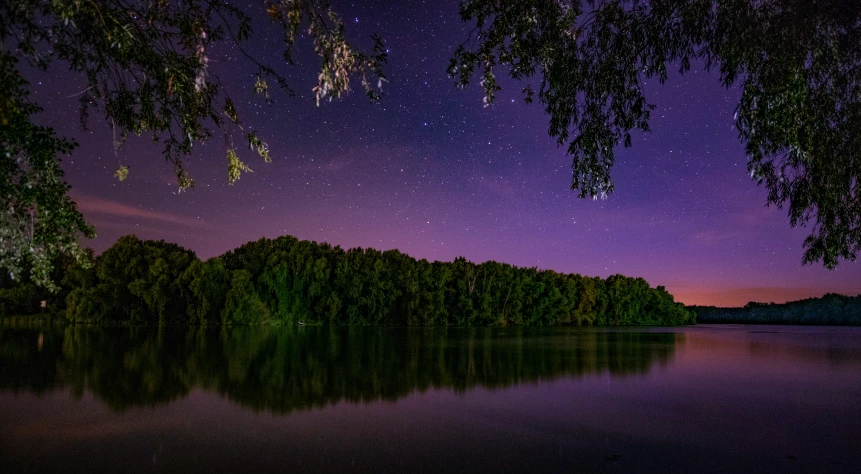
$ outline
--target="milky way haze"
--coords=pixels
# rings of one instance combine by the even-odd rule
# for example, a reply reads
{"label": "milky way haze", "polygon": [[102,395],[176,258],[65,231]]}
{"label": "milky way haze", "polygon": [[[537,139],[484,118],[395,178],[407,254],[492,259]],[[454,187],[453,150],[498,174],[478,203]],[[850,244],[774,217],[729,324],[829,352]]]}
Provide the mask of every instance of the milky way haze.
{"label": "milky way haze", "polygon": [[[115,154],[109,127],[95,119],[85,133],[78,125],[76,93],[83,89],[58,64],[50,77],[32,74],[36,99],[50,111],[39,117],[82,144],[63,164],[75,199],[100,236],[87,244],[100,252],[125,233],[176,242],[207,258],[259,238],[287,234],[347,247],[396,248],[416,257],[442,261],[462,256],[476,262],[490,260],[604,277],[616,273],[644,277],[653,285],[662,285],[687,304],[739,305],[751,300],[782,301],[832,292],[861,293],[861,264],[844,262],[834,271],[801,265],[802,243],[809,229],[790,229],[785,211],[765,207],[766,193],[746,174],[746,158],[732,121],[738,90],[721,88],[716,75],[703,71],[671,75],[665,86],[647,82],[647,96],[655,105],[651,133],[635,135],[632,148],[619,151],[613,175],[617,191],[606,201],[580,200],[570,191],[571,161],[547,134],[548,119],[538,104],[524,105],[518,83],[505,82],[494,106],[483,109],[480,86],[458,91],[444,72],[454,47],[466,38],[469,26],[459,21],[456,0],[426,2],[335,2],[356,45],[371,46],[370,33],[382,34],[390,55],[384,101],[372,106],[360,92],[317,108],[311,98],[317,63],[307,40],[297,66],[283,65],[278,28],[269,28],[263,14],[257,14],[251,50],[289,77],[297,94],[293,99],[273,91],[274,105],[267,105],[251,92],[255,70],[230,46],[216,52],[212,60],[245,119],[269,145],[273,162],[265,165],[253,151],[240,156],[254,171],[228,187],[224,143],[219,132],[189,158],[188,169],[197,184],[190,192],[178,193],[172,166],[161,157],[161,147],[144,138],[131,140]],[[120,163],[130,166],[130,177],[122,183],[111,177]],[[246,10],[262,13],[262,4],[251,1]]]}

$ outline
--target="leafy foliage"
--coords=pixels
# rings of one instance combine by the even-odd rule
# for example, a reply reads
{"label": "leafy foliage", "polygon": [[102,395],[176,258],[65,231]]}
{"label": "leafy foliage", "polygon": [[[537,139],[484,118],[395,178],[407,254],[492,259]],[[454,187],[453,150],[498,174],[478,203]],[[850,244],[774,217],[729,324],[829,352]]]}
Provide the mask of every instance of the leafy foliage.
{"label": "leafy foliage", "polygon": [[56,281],[51,279],[52,263],[62,255],[68,255],[85,264],[84,252],[78,245],[78,234],[94,238],[94,229],[88,225],[74,203],[66,194],[69,188],[63,179],[63,173],[57,155],[70,153],[77,144],[57,136],[51,128],[34,125],[30,117],[42,110],[28,99],[27,82],[19,75],[16,58],[0,50],[0,249],[0,268],[11,277],[53,290],[57,289]]}
{"label": "leafy foliage", "polygon": [[0,315],[12,315],[35,314],[40,306],[41,295],[38,287],[31,283],[27,283],[7,288],[0,288]]}
{"label": "leafy foliage", "polygon": [[251,274],[245,270],[237,270],[232,273],[231,285],[225,297],[224,308],[221,313],[223,324],[259,324],[268,322],[268,309],[261,301],[254,288]]}
{"label": "leafy foliage", "polygon": [[134,236],[124,236],[113,246],[96,258],[92,276],[81,279],[80,286],[71,291],[67,299],[67,318],[73,322],[158,324],[175,323],[187,323],[185,289],[180,286],[182,274],[197,260],[194,253],[179,246],[161,241],[143,241]]}
{"label": "leafy foliage", "polygon": [[[0,40],[14,42],[18,53],[37,67],[45,68],[54,61],[61,61],[86,78],[87,87],[80,95],[81,119],[84,126],[92,108],[101,110],[121,135],[150,133],[156,143],[162,142],[164,155],[174,166],[181,188],[192,184],[183,166],[184,156],[190,153],[194,144],[210,138],[213,127],[222,127],[225,115],[231,123],[240,123],[239,116],[209,59],[216,43],[232,42],[252,65],[256,78],[254,90],[269,97],[267,79],[273,79],[280,88],[292,93],[284,77],[273,68],[258,61],[243,46],[252,33],[250,15],[234,3],[203,0],[179,2],[124,1],[118,0],[66,1],[29,0],[22,2],[5,2],[0,9]],[[384,79],[385,50],[379,38],[375,38],[373,54],[365,54],[350,46],[344,38],[344,25],[327,0],[268,0],[267,10],[272,19],[284,28],[285,59],[292,63],[292,50],[300,30],[307,30],[321,59],[320,74],[315,89],[318,101],[326,97],[339,97],[350,90],[350,76],[357,73],[368,96],[379,100],[379,88],[370,82],[372,78]]]}
{"label": "leafy foliage", "polygon": [[499,87],[495,76],[500,67],[506,69],[510,77],[527,81],[524,91],[527,102],[533,100],[532,78],[539,79],[538,97],[550,118],[549,132],[573,156],[573,188],[582,197],[605,198],[614,190],[610,174],[615,158],[614,148],[620,143],[631,146],[631,130],[649,131],[651,105],[642,90],[642,79],[656,78],[663,84],[671,67],[684,74],[696,60],[717,71],[724,86],[741,85],[742,95],[736,110],[736,123],[748,157],[748,172],[768,189],[768,204],[787,206],[791,226],[814,225],[805,243],[804,263],[822,261],[827,268],[835,268],[841,258],[854,261],[861,245],[861,24],[861,3],[838,0],[811,1],[803,0],[528,0],[507,3],[494,0],[461,0],[461,18],[476,25],[469,38],[457,48],[447,70],[459,86],[466,86],[474,75],[480,75],[486,104],[491,104]]}
{"label": "leafy foliage", "polygon": [[215,322],[221,320],[220,311],[225,305],[225,294],[230,285],[230,273],[224,266],[220,259],[211,259],[206,261],[194,260],[179,278],[179,286],[184,298],[188,303],[187,311],[190,324],[205,324],[209,321]]}

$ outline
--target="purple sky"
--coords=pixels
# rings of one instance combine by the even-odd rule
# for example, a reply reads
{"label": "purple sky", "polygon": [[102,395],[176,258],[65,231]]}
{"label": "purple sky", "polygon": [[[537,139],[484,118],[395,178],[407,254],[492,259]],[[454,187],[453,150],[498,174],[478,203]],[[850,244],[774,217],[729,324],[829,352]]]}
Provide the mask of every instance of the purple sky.
{"label": "purple sky", "polygon": [[[619,150],[613,174],[617,191],[606,201],[579,200],[569,189],[571,161],[547,134],[548,119],[539,104],[525,105],[517,83],[505,82],[494,107],[482,108],[480,87],[457,90],[444,72],[453,48],[465,38],[468,26],[459,21],[456,0],[401,3],[377,1],[336,5],[359,45],[370,46],[369,33],[380,32],[391,54],[383,103],[371,106],[360,91],[343,100],[315,107],[311,98],[316,63],[306,40],[298,66],[288,67],[279,60],[282,46],[276,28],[258,21],[251,49],[290,78],[298,96],[289,98],[273,90],[274,105],[268,106],[251,93],[254,69],[227,47],[211,63],[238,103],[240,115],[269,144],[273,162],[265,165],[255,152],[241,150],[241,157],[254,171],[228,187],[224,141],[219,132],[189,158],[188,169],[198,185],[190,192],[178,193],[172,169],[149,139],[132,139],[114,156],[111,132],[94,112],[88,133],[77,125],[77,99],[71,96],[83,89],[57,64],[49,77],[31,75],[38,101],[50,111],[41,117],[82,144],[64,163],[73,196],[100,235],[88,244],[100,252],[125,233],[177,242],[206,259],[255,239],[286,234],[347,247],[396,248],[418,258],[449,260],[461,255],[475,262],[493,260],[602,277],[617,273],[644,277],[653,285],[662,285],[687,304],[741,305],[749,301],[783,301],[833,292],[861,293],[861,264],[845,262],[835,271],[800,264],[805,229],[790,229],[785,211],[765,207],[766,195],[746,174],[746,159],[732,122],[738,91],[722,89],[715,75],[702,71],[671,75],[667,84],[647,83],[647,98],[656,105],[650,134],[635,134],[632,149]],[[130,167],[130,177],[122,183],[111,177],[120,162]],[[256,1],[247,10],[260,9]]]}

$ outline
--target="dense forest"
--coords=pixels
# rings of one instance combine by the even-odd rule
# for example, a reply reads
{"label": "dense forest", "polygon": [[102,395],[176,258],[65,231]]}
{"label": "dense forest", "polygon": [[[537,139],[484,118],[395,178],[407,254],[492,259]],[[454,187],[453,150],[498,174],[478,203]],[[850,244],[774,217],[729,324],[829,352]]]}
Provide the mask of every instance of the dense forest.
{"label": "dense forest", "polygon": [[780,304],[751,302],[741,308],[724,308],[708,306],[694,306],[688,307],[697,314],[697,321],[701,323],[775,324],[828,325],[861,325],[861,295],[855,296],[845,296],[837,294],[827,294],[820,298],[812,298]]}
{"label": "dense forest", "polygon": [[522,383],[605,374],[618,378],[648,373],[654,366],[666,366],[686,337],[683,333],[523,328],[478,328],[276,327],[268,326],[227,328],[223,327],[98,327],[65,324],[29,329],[0,327],[0,391],[43,393],[64,389],[79,397],[88,391],[114,410],[168,403],[199,389],[219,394],[245,407],[276,413],[287,413],[344,401],[363,402],[398,399],[416,391],[443,387],[460,393],[478,387],[494,389]]}
{"label": "dense forest", "polygon": [[605,279],[519,267],[490,261],[478,265],[461,258],[448,262],[418,260],[395,250],[384,251],[356,248],[349,250],[287,236],[251,242],[225,254],[203,262],[191,251],[165,241],[146,241],[131,235],[122,238],[93,260],[88,270],[71,261],[55,265],[55,281],[59,281],[59,291],[48,294],[29,282],[14,282],[5,274],[0,282],[0,312],[7,314],[37,314],[44,299],[46,310],[76,323],[122,324],[191,324],[195,325],[270,324],[423,326],[676,325],[694,323],[696,317],[662,287],[652,288],[644,279],[615,275]]}

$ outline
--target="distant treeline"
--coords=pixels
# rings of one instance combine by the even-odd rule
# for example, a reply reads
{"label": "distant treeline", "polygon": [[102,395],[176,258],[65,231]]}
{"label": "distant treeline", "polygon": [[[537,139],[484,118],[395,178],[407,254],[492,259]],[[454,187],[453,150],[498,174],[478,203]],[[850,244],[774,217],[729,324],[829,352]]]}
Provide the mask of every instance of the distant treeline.
{"label": "distant treeline", "polygon": [[861,325],[861,295],[852,297],[836,294],[827,294],[820,298],[812,298],[780,304],[751,302],[742,308],[722,308],[710,306],[689,306],[697,315],[697,321],[701,323],[777,324],[826,325]]}
{"label": "distant treeline", "polygon": [[202,261],[191,251],[165,241],[146,241],[129,234],[94,259],[92,268],[86,269],[71,264],[59,265],[55,281],[60,281],[60,291],[49,295],[27,282],[0,281],[0,311],[6,314],[30,314],[40,311],[39,302],[46,299],[47,309],[74,322],[110,324],[192,324],[197,325],[252,324],[374,325],[398,326],[617,325],[676,325],[694,323],[694,315],[660,286],[652,289],[645,280],[617,275],[604,279],[519,267],[491,261],[477,265],[460,257],[452,262],[431,262],[415,259],[396,250],[383,251],[357,248],[348,250],[286,236],[251,242],[222,256]]}

